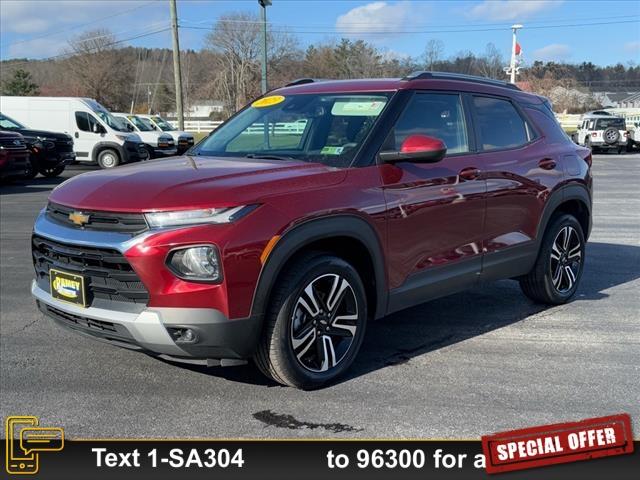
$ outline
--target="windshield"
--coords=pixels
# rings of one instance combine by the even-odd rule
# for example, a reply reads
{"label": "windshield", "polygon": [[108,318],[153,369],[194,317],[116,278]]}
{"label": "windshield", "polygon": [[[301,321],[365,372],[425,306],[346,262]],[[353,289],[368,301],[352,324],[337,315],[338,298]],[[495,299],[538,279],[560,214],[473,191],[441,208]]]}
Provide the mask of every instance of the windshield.
{"label": "windshield", "polygon": [[117,118],[106,111],[98,110],[94,110],[95,112],[108,126],[117,131],[125,132],[129,132],[129,130],[124,119]]}
{"label": "windshield", "polygon": [[153,131],[154,129],[151,123],[147,120],[137,116],[133,115],[129,115],[128,117],[127,115],[128,120],[137,128],[141,131]]}
{"label": "windshield", "polygon": [[163,131],[175,131],[176,129],[170,124],[159,116],[155,116],[154,115],[153,120],[159,128]]}
{"label": "windshield", "polygon": [[626,129],[625,120],[622,118],[608,118],[604,119],[598,119],[597,124],[597,129],[604,129],[612,127],[622,130]]}
{"label": "windshield", "polygon": [[346,167],[350,165],[354,157],[389,100],[389,94],[304,94],[285,97],[277,95],[261,98],[217,129],[194,149],[194,154],[220,156],[242,156],[289,159],[320,163],[335,167]]}
{"label": "windshield", "polygon": [[26,128],[24,126],[4,115],[0,114],[0,128],[4,129],[5,130],[14,130]]}

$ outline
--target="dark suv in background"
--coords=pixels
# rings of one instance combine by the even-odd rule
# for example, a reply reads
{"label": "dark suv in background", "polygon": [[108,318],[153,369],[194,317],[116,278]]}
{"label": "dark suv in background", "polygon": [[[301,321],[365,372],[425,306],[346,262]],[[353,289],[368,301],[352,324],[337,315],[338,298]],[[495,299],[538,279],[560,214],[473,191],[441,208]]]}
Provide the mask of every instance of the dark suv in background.
{"label": "dark suv in background", "polygon": [[29,168],[29,151],[23,137],[19,133],[13,132],[8,132],[0,130],[0,181],[18,178],[24,178]]}
{"label": "dark suv in background", "polygon": [[0,131],[8,131],[20,133],[23,137],[30,151],[29,163],[25,175],[26,178],[35,178],[39,173],[46,177],[55,177],[61,174],[65,170],[65,166],[75,161],[76,157],[73,148],[73,140],[71,136],[63,133],[50,132],[30,129],[16,121],[0,113]]}
{"label": "dark suv in background", "polygon": [[264,374],[281,383],[302,388],[317,387],[335,379],[353,362],[362,342],[367,322],[400,310],[492,280],[515,278],[531,300],[548,304],[566,303],[576,292],[585,261],[585,245],[591,228],[592,186],[590,150],[574,144],[557,123],[547,100],[500,81],[421,71],[405,78],[334,81],[298,80],[251,103],[189,151],[189,156],[75,176],[54,190],[35,224],[32,249],[36,278],[31,288],[41,310],[59,324],[114,344],[179,359],[201,359],[208,364],[228,364],[252,358]]}

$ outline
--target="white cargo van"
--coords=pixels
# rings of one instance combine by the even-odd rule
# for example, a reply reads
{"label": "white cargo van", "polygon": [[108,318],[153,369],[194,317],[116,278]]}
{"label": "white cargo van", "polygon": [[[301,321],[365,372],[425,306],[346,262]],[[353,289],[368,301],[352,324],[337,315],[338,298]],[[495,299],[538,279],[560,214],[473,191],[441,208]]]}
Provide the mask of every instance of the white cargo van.
{"label": "white cargo van", "polygon": [[170,134],[174,139],[177,144],[178,154],[182,154],[192,146],[194,145],[194,136],[190,133],[178,130],[168,122],[158,115],[138,115],[142,118],[149,119],[156,129],[157,130]]}
{"label": "white cargo van", "polygon": [[73,137],[77,162],[97,162],[101,168],[112,168],[122,163],[127,163],[147,159],[147,152],[141,138],[136,134],[130,132],[124,122],[110,114],[108,110],[93,99],[70,97],[35,97],[1,96],[0,107],[3,113],[32,128],[67,133]]}
{"label": "white cargo van", "polygon": [[171,135],[156,130],[151,121],[133,114],[118,113],[114,112],[112,114],[117,118],[123,120],[127,125],[130,131],[134,132],[139,135],[145,145],[150,158],[158,158],[175,155],[177,154],[176,143]]}

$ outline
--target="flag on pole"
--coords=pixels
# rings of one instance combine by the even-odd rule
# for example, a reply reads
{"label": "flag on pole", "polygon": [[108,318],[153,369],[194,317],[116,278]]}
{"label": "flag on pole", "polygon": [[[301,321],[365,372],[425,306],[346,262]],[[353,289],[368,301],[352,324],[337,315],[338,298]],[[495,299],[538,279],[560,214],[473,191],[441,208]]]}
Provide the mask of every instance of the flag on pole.
{"label": "flag on pole", "polygon": [[516,42],[515,49],[515,53],[517,56],[521,55],[522,51],[520,44]]}

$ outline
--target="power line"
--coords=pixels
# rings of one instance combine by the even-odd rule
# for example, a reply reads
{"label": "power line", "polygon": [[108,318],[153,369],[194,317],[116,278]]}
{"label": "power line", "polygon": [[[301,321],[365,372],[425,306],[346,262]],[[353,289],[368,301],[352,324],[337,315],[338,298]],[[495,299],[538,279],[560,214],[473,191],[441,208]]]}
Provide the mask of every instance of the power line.
{"label": "power line", "polygon": [[35,40],[48,37],[57,35],[86,26],[98,23],[108,19],[128,13],[139,9],[147,6],[157,2],[154,0],[138,6],[110,15],[88,22],[69,27],[65,29],[25,39],[18,40],[13,42],[2,45],[2,49],[15,45],[29,42]]}
{"label": "power line", "polygon": [[[432,34],[449,33],[465,33],[499,31],[504,31],[505,27],[495,28],[472,29],[466,28],[443,30],[374,30],[352,31],[347,31],[339,29],[331,30],[301,31],[285,29],[282,30],[272,29],[271,32],[278,33],[303,34],[336,34],[343,35],[398,34],[413,34],[428,33]],[[555,25],[544,25],[527,27],[527,30],[538,29],[567,28],[606,25],[636,23],[640,24],[640,20],[623,20],[619,21],[599,22]],[[180,28],[200,30],[212,30],[212,27],[204,27],[180,25]],[[237,27],[238,31],[245,30],[241,27]]]}
{"label": "power line", "polygon": [[[95,48],[89,49],[85,52],[81,52],[84,54],[89,53],[96,53],[101,48],[105,48],[125,42],[153,35],[170,30],[171,27],[165,27],[157,30],[125,38],[99,46]],[[4,67],[15,67],[30,64],[36,61],[42,62],[60,59],[64,57],[71,57],[79,54],[75,52],[67,52],[61,54],[41,59],[30,61],[14,63],[6,63]],[[10,62],[10,60],[5,60],[2,62]]]}
{"label": "power line", "polygon": [[[422,24],[413,24],[412,28],[426,27],[431,25],[444,28],[457,27],[483,27],[500,26],[510,28],[513,22],[487,23],[471,23],[463,24],[459,23],[455,24],[444,25],[440,23],[431,23],[427,22]],[[196,21],[185,19],[181,19],[181,21],[198,25],[209,22],[215,22],[249,24],[261,25],[261,21],[257,20],[242,20],[230,18],[219,18],[217,19],[211,19]],[[323,27],[332,28],[335,30],[340,30],[340,28],[326,23],[313,23],[290,25],[283,22],[277,22],[269,21],[270,25],[291,26],[295,28],[304,28]],[[573,22],[580,20],[592,20],[593,16],[588,17],[575,17],[568,19],[560,19],[556,18],[532,21],[528,21],[527,25],[542,23]],[[628,19],[640,17],[640,15],[621,15],[617,16],[612,16],[606,17],[610,20],[617,19]],[[372,22],[341,22],[340,25],[348,26],[352,25],[356,26],[358,25],[371,26]]]}

